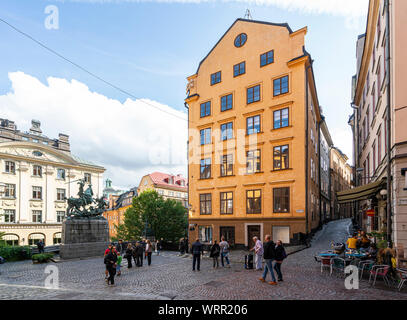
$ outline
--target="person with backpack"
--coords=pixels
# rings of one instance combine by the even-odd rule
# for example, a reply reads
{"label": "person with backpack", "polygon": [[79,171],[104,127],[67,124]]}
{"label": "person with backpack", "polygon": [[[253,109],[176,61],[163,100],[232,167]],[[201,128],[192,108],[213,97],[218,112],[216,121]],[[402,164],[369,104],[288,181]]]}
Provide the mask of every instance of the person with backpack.
{"label": "person with backpack", "polygon": [[271,239],[271,235],[266,235],[265,238],[265,242],[263,248],[265,262],[265,266],[264,271],[262,276],[259,280],[262,282],[266,281],[267,272],[270,271],[271,276],[273,280],[268,283],[271,285],[275,285],[277,284],[275,276],[273,270],[273,266],[272,264],[276,257],[275,244]]}
{"label": "person with backpack", "polygon": [[274,265],[274,268],[276,272],[278,277],[278,281],[283,281],[283,278],[281,270],[281,266],[283,262],[283,261],[287,256],[286,252],[281,240],[278,240],[276,245],[275,248],[275,259],[276,261]]}
{"label": "person with backpack", "polygon": [[210,250],[210,257],[214,258],[213,259],[213,267],[214,269],[219,267],[219,263],[220,247],[218,243],[217,245],[217,240],[215,240],[213,245],[212,246]]}
{"label": "person with backpack", "polygon": [[116,251],[113,250],[113,247],[106,256],[105,255],[104,262],[108,271],[109,275],[109,276],[107,280],[106,281],[108,285],[110,285],[114,286],[114,277],[116,273],[116,268],[117,256]]}
{"label": "person with backpack", "polygon": [[221,237],[221,241],[219,244],[220,248],[221,260],[222,267],[225,267],[224,262],[224,258],[226,261],[228,269],[229,267],[230,269],[229,254],[229,243],[226,241],[224,236]]}

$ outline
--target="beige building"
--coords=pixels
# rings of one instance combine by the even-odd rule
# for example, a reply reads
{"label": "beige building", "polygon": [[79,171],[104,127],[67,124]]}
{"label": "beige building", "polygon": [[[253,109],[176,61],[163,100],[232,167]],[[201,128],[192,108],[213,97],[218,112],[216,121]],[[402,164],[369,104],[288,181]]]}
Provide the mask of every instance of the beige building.
{"label": "beige building", "polygon": [[350,195],[343,195],[343,201],[354,201],[358,203],[360,223],[368,230],[383,231],[394,244],[407,246],[407,128],[405,124],[407,120],[407,92],[406,88],[407,78],[407,66],[406,62],[407,48],[406,28],[407,24],[407,1],[391,0],[370,0],[369,5],[366,32],[358,38],[356,51],[357,73],[353,79],[353,104],[355,109],[350,121],[354,135],[354,145],[356,181],[358,188]]}
{"label": "beige building", "polygon": [[85,179],[88,184],[92,184],[95,198],[102,195],[102,180],[104,168],[84,161],[70,154],[69,139],[67,135],[60,134],[58,139],[50,139],[42,134],[39,121],[33,121],[31,130],[27,133],[18,131],[16,125],[11,121],[0,119],[0,183],[2,187],[0,191],[0,232],[6,232],[4,239],[11,245],[33,245],[41,238],[46,245],[50,245],[60,243],[62,227],[62,222],[65,216],[67,207],[64,197],[76,196],[79,189],[77,183],[77,179]]}
{"label": "beige building", "polygon": [[351,218],[354,213],[352,203],[339,203],[338,200],[337,193],[340,192],[350,190],[352,186],[353,176],[353,168],[347,163],[348,157],[339,149],[335,147],[330,147],[330,161],[331,183],[331,197],[332,201],[331,214],[331,219],[333,220],[347,218]]}
{"label": "beige building", "polygon": [[187,179],[179,175],[174,175],[158,172],[153,172],[153,173],[143,176],[140,182],[138,189],[138,194],[140,194],[146,190],[155,190],[162,196],[166,199],[172,199],[176,200],[180,202],[186,207],[188,206],[188,196]]}

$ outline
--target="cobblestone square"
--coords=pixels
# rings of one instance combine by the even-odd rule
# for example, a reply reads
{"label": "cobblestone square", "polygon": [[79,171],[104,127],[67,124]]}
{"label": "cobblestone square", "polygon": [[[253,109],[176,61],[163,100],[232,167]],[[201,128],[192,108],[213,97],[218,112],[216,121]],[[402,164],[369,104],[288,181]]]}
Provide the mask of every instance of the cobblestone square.
{"label": "cobblestone square", "polygon": [[[376,288],[371,288],[365,280],[361,282],[359,290],[347,290],[344,285],[344,279],[334,275],[330,276],[328,271],[320,272],[320,265],[314,261],[314,254],[329,247],[330,241],[343,241],[348,235],[349,219],[329,223],[316,236],[311,247],[288,256],[283,265],[284,282],[280,282],[277,286],[271,286],[258,280],[261,275],[260,271],[244,270],[244,260],[236,252],[232,252],[231,268],[212,269],[212,259],[204,258],[201,262],[201,272],[192,272],[192,259],[188,256],[180,258],[176,252],[163,252],[159,256],[153,255],[152,266],[127,268],[127,261],[123,263],[121,276],[116,278],[116,287],[108,287],[104,280],[104,269],[103,258],[96,258],[66,261],[55,264],[33,264],[29,261],[9,263],[0,266],[0,299],[5,300],[33,299],[54,300],[113,300],[142,299],[165,300],[207,300],[219,299],[232,300],[236,299],[251,300],[290,300],[295,299],[306,300],[310,299],[323,300],[361,300],[372,299],[389,300],[400,299],[407,300],[407,288],[401,292],[384,287],[381,282]],[[57,265],[59,272],[59,289],[48,289],[44,287],[46,275],[44,271],[47,265]]]}

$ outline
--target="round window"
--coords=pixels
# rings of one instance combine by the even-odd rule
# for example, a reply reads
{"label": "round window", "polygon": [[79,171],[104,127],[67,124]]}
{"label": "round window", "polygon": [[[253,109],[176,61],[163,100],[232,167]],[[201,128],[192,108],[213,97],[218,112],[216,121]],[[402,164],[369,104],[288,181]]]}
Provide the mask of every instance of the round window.
{"label": "round window", "polygon": [[247,39],[247,35],[244,33],[242,33],[238,35],[235,39],[234,44],[236,47],[240,47],[244,45],[246,43]]}

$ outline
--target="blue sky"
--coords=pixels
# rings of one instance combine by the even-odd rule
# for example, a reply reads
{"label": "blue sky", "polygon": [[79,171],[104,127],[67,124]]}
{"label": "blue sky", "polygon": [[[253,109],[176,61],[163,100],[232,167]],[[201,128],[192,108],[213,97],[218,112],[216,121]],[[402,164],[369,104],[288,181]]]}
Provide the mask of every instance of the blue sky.
{"label": "blue sky", "polygon": [[[313,57],[318,93],[335,144],[347,153],[351,152],[351,136],[347,122],[350,111],[351,78],[355,71],[355,45],[357,36],[365,31],[367,1],[329,0],[262,0],[263,5],[256,5],[250,0],[215,2],[194,0],[192,4],[187,0],[161,2],[82,0],[50,1],[42,0],[1,0],[0,5],[0,17],[72,60],[137,97],[149,99],[184,112],[183,101],[185,94],[186,77],[194,73],[199,62],[208,52],[236,18],[243,17],[246,9],[250,8],[253,19],[275,22],[288,22],[293,30],[308,26],[308,34],[306,38],[306,47]],[[0,22],[0,97],[14,92],[9,73],[18,71],[37,79],[46,85],[49,77],[61,78],[70,81],[74,79],[86,85],[91,91],[123,103],[130,97],[117,91],[53,55]],[[59,10],[59,30],[47,30],[43,24],[47,15],[43,12],[47,5],[56,5]],[[43,123],[43,131],[51,137],[63,129],[73,137],[75,124],[65,123],[62,119],[53,123]],[[17,115],[3,99],[0,117],[23,119],[23,115]],[[115,177],[118,185],[125,186],[139,183],[135,181],[127,183],[124,177],[115,175],[110,168],[106,174]],[[27,131],[30,118],[17,125]],[[43,108],[45,114],[32,112],[39,119],[48,119]],[[77,149],[81,156],[91,157],[92,153]],[[132,135],[135,133],[122,131],[119,135]],[[122,118],[126,118],[126,110],[120,110]],[[93,112],[97,112],[97,106],[88,106]],[[113,125],[106,120],[103,126]],[[127,160],[128,170],[133,163]],[[141,171],[132,178],[137,179]],[[97,161],[102,161],[97,157],[93,158]]]}

